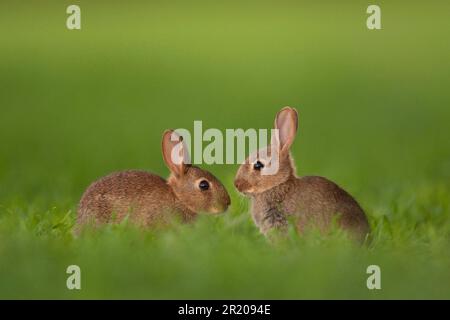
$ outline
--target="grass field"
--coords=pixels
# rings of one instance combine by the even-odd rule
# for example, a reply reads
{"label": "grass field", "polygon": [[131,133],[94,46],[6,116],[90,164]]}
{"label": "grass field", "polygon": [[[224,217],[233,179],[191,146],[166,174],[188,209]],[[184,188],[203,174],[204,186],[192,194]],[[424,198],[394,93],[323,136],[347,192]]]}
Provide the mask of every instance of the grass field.
{"label": "grass field", "polygon": [[[383,30],[369,31],[365,25],[367,2],[312,2],[227,1],[222,3],[172,1],[168,4],[136,2],[125,5],[117,1],[76,1],[82,9],[82,31],[68,31],[65,26],[67,1],[4,1],[0,6],[0,298],[291,298],[371,298],[450,298],[450,4],[443,1],[380,1]],[[133,168],[145,169],[167,177],[160,150],[161,133],[167,128],[192,128],[194,120],[202,120],[205,128],[270,128],[276,111],[284,105],[296,106],[300,115],[300,130],[293,148],[299,175],[312,174],[329,177],[353,194],[366,210],[373,232],[373,242],[365,248],[351,244],[339,231],[325,238],[313,233],[302,236],[291,233],[287,240],[272,245],[259,234],[248,213],[248,202],[232,187],[237,165],[204,166],[224,182],[233,200],[229,212],[220,216],[202,216],[194,225],[178,225],[163,231],[141,231],[123,223],[75,238],[71,234],[80,195],[93,180],[114,171]],[[72,264],[81,266],[82,290],[66,289],[66,267]],[[366,267],[372,264],[381,266],[382,290],[366,289]]]}

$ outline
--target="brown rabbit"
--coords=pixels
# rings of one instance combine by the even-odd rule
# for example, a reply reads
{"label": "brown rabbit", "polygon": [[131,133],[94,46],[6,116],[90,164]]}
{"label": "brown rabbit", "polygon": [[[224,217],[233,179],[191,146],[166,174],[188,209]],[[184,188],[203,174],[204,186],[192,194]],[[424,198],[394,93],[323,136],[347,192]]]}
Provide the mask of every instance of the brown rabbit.
{"label": "brown rabbit", "polygon": [[[350,231],[351,235],[363,241],[370,230],[369,225],[364,212],[354,198],[336,184],[322,177],[314,176],[297,177],[293,161],[290,152],[290,148],[296,134],[298,125],[298,115],[296,109],[289,107],[285,107],[276,115],[275,124],[278,134],[272,134],[271,144],[267,147],[259,150],[253,154],[240,166],[235,179],[235,185],[238,190],[252,199],[252,216],[255,223],[265,235],[271,228],[286,229],[288,217],[293,217],[300,232],[308,225],[317,226],[321,231],[326,231],[335,217],[339,226]],[[270,174],[265,170],[274,165],[278,164],[277,170]]]}
{"label": "brown rabbit", "polygon": [[200,212],[220,213],[226,210],[230,204],[230,198],[224,186],[211,173],[189,164],[187,150],[182,138],[172,130],[168,130],[163,133],[162,145],[163,158],[171,173],[167,181],[159,176],[143,171],[131,170],[111,174],[96,181],[89,186],[82,197],[79,203],[76,232],[87,222],[93,222],[97,225],[110,222],[118,222],[128,215],[131,221],[143,226],[149,226],[157,222],[164,222],[176,215],[186,222],[192,220]]}

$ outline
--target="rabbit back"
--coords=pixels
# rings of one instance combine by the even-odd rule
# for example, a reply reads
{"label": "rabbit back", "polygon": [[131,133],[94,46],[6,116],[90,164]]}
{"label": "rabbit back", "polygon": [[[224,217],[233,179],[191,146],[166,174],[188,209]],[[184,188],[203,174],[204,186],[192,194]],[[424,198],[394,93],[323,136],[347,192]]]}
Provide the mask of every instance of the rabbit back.
{"label": "rabbit back", "polygon": [[83,195],[80,201],[78,211],[77,224],[81,225],[89,221],[98,224],[112,222],[120,222],[125,216],[129,215],[129,219],[137,224],[146,226],[158,220],[163,219],[169,214],[175,212],[183,212],[183,209],[178,202],[176,197],[171,188],[164,179],[154,174],[148,172],[136,170],[129,170],[120,172],[113,173],[96,181],[89,186]]}
{"label": "rabbit back", "polygon": [[[298,216],[297,226],[301,231],[307,224],[312,223],[322,229],[326,229],[335,218],[338,225],[360,238],[364,238],[369,231],[369,225],[364,211],[355,199],[343,189],[333,182],[323,177],[317,176],[306,176],[293,180],[294,186],[290,196],[286,197],[284,204],[284,208],[287,212]],[[337,213],[340,216],[336,217]]]}
{"label": "rabbit back", "polygon": [[285,182],[259,195],[255,196],[252,202],[252,215],[254,221],[264,235],[272,228],[285,228],[289,217],[294,217],[297,228],[302,233],[307,226],[313,226],[323,231],[327,231],[335,218],[339,226],[348,231],[359,240],[363,240],[369,232],[369,225],[364,211],[352,196],[333,182],[325,178],[318,176],[307,176],[299,178],[293,176]]}

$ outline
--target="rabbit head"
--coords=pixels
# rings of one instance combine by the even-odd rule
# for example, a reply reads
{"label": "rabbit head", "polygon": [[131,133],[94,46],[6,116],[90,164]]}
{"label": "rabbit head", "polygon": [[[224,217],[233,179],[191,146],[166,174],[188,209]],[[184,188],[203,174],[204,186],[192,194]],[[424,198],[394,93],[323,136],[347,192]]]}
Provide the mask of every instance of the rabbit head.
{"label": "rabbit head", "polygon": [[251,154],[240,167],[236,175],[234,184],[237,189],[244,194],[251,195],[261,193],[273,188],[288,180],[291,176],[295,175],[295,168],[290,153],[290,148],[294,140],[298,126],[298,115],[295,108],[285,107],[277,113],[274,124],[275,132],[271,137],[271,141],[270,145]]}
{"label": "rabbit head", "polygon": [[164,160],[171,173],[169,178],[168,183],[181,203],[194,212],[220,213],[226,211],[231,201],[228,192],[219,180],[215,176],[208,172],[190,164],[188,151],[182,137],[172,130],[166,130],[163,135],[162,144],[162,151]]}

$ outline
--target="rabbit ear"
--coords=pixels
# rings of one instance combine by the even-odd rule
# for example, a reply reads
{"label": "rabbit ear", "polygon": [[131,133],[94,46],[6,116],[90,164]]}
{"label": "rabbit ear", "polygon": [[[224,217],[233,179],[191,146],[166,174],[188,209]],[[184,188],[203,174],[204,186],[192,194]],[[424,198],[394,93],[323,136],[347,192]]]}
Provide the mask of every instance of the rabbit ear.
{"label": "rabbit ear", "polygon": [[178,176],[180,176],[184,174],[187,168],[186,163],[189,163],[187,150],[184,142],[183,141],[183,137],[178,134],[173,130],[166,130],[163,135],[162,142],[162,150],[163,158],[167,166],[171,172]]}
{"label": "rabbit ear", "polygon": [[280,153],[284,154],[284,153],[288,152],[294,140],[297,131],[298,125],[298,114],[295,108],[285,107],[277,113],[275,120],[275,129],[278,129],[279,138],[277,142],[279,147]]}

